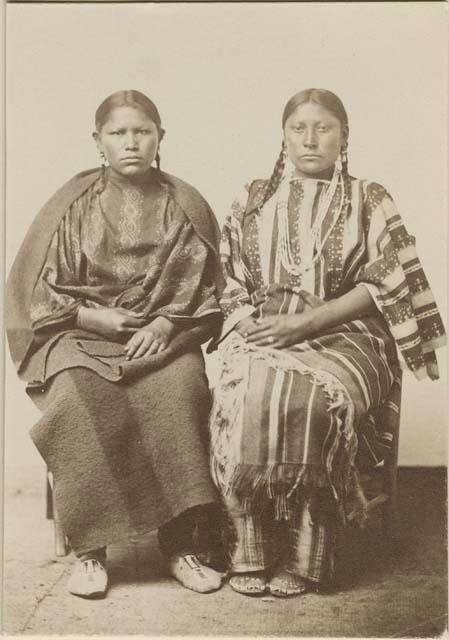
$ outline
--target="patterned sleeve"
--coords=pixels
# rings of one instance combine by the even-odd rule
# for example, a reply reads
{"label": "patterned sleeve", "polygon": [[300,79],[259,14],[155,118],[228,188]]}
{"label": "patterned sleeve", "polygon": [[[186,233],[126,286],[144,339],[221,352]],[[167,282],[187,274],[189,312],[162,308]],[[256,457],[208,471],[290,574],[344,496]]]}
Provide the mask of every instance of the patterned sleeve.
{"label": "patterned sleeve", "polygon": [[220,306],[224,315],[224,322],[221,335],[218,340],[223,339],[235,326],[241,320],[249,316],[256,310],[251,301],[247,286],[248,271],[241,257],[242,239],[242,222],[248,197],[248,187],[245,187],[232,203],[230,213],[226,218],[222,231],[220,245],[221,261],[225,278],[225,288],[220,299]]}
{"label": "patterned sleeve", "polygon": [[81,198],[72,204],[59,225],[51,240],[47,253],[46,259],[33,291],[30,314],[34,330],[61,324],[73,320],[82,304],[81,300],[67,293],[64,285],[74,285],[79,284],[80,263],[80,238],[81,220],[85,202]]}
{"label": "patterned sleeve", "polygon": [[363,220],[367,259],[357,275],[356,283],[367,287],[384,318],[396,343],[399,359],[402,365],[411,370],[418,379],[428,377],[435,379],[439,377],[435,349],[446,343],[445,330],[426,276],[416,252],[415,238],[408,233],[391,197],[381,184],[367,183],[365,191],[364,216]]}

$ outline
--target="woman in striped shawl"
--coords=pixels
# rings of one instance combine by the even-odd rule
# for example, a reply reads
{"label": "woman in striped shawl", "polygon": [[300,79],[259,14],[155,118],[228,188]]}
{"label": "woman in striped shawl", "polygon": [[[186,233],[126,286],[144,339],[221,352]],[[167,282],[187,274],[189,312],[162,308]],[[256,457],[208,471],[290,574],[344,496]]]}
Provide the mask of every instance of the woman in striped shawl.
{"label": "woman in striped shawl", "polygon": [[218,350],[221,367],[211,418],[213,476],[224,497],[235,535],[231,548],[232,570],[231,587],[241,593],[255,595],[267,592],[280,596],[294,595],[332,581],[337,523],[344,521],[345,507],[355,483],[356,456],[368,451],[375,462],[379,462],[397,427],[401,367],[409,368],[418,379],[439,377],[434,350],[444,342],[444,328],[416,252],[414,238],[408,234],[389,194],[382,185],[354,178],[348,174],[347,144],[349,131],[347,113],[339,98],[327,90],[308,89],[291,97],[282,115],[283,137],[281,153],[270,180],[254,180],[234,202],[222,232],[221,253],[227,284],[220,303],[226,318]]}

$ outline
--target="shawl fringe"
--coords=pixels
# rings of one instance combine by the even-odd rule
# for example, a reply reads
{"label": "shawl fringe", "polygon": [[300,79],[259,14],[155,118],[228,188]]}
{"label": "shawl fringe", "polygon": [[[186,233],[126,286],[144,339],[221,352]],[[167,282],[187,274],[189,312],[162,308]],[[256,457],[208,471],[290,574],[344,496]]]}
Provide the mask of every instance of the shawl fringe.
{"label": "shawl fringe", "polygon": [[[311,369],[286,352],[251,347],[237,334],[232,334],[223,344],[221,349],[223,360],[223,379],[227,371],[242,370],[241,378],[229,380],[223,398],[216,397],[211,419],[212,441],[211,471],[215,482],[225,496],[235,493],[249,503],[264,496],[276,500],[278,514],[282,513],[284,504],[305,487],[330,488],[337,502],[344,501],[351,483],[351,471],[357,450],[357,438],[354,428],[354,407],[349,395],[341,382],[327,372]],[[264,359],[272,369],[295,370],[312,378],[313,383],[323,387],[328,400],[328,411],[333,411],[338,427],[338,437],[345,451],[346,463],[343,467],[334,468],[332,453],[328,454],[322,465],[314,467],[309,464],[277,462],[256,464],[247,464],[242,458],[240,442],[236,442],[236,426],[241,419],[243,400],[247,390],[250,357]],[[235,363],[239,355],[247,362]]]}

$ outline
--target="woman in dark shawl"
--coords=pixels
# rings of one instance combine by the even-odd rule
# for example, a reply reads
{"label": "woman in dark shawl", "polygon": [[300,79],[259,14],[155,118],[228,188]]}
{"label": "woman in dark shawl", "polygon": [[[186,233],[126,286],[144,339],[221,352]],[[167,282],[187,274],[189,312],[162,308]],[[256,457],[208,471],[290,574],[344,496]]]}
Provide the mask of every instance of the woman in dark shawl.
{"label": "woman in dark shawl", "polygon": [[194,188],[160,170],[159,148],[164,132],[156,105],[138,91],[119,91],[105,100],[97,110],[95,138],[104,167],[79,174],[60,189],[41,210],[28,232],[11,272],[7,289],[7,327],[11,352],[21,378],[27,382],[27,391],[43,413],[30,434],[53,476],[56,507],[71,546],[78,559],[68,586],[72,593],[87,597],[104,595],[107,589],[106,546],[120,539],[158,529],[160,543],[173,575],[185,586],[203,593],[221,586],[221,575],[199,561],[198,539],[205,539],[204,531],[197,535],[197,523],[215,510],[216,492],[210,478],[205,444],[210,397],[200,345],[213,335],[221,317],[215,294],[221,278],[217,260],[217,225],[209,206]]}
{"label": "woman in dark shawl", "polygon": [[425,275],[416,254],[414,238],[409,235],[390,195],[382,185],[349,176],[347,150],[350,123],[341,100],[328,90],[308,89],[293,96],[284,108],[282,149],[270,180],[254,180],[234,202],[223,228],[221,250],[227,284],[220,301],[225,317],[218,353],[222,363],[221,376],[214,390],[214,405],[211,415],[212,468],[215,481],[225,497],[236,535],[231,551],[233,575],[230,586],[243,594],[260,595],[268,591],[282,598],[333,582],[337,524],[344,523],[350,496],[358,496],[361,517],[366,516],[365,502],[358,486],[356,469],[363,458],[379,464],[398,429],[398,407],[401,389],[400,366],[411,370],[417,378],[438,378],[435,349],[445,343],[444,328]]}

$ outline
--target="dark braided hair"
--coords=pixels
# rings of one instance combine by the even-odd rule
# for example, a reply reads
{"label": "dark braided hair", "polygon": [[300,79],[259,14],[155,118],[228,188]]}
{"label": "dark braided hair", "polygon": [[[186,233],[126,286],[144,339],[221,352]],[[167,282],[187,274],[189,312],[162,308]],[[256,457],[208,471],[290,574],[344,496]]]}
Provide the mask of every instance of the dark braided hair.
{"label": "dark braided hair", "polygon": [[266,186],[263,194],[263,198],[259,206],[261,208],[274,194],[277,190],[281,181],[282,176],[284,172],[285,167],[286,155],[286,149],[283,141],[281,151],[275,164],[273,171],[269,180]]}
{"label": "dark braided hair", "polygon": [[[120,90],[107,97],[99,106],[95,114],[95,127],[98,134],[107,121],[112,111],[117,108],[124,107],[130,107],[142,111],[147,117],[153,121],[156,126],[158,133],[159,142],[161,141],[165,133],[161,123],[161,118],[158,110],[156,106],[146,95],[139,91],[135,90]],[[105,170],[105,166],[102,164],[102,172],[96,190],[98,194],[104,190],[106,183]],[[160,155],[158,150],[155,158],[157,170],[160,172]]]}
{"label": "dark braided hair", "polygon": [[[343,104],[339,97],[330,91],[323,89],[318,89],[311,88],[302,91],[292,96],[287,103],[284,109],[282,117],[282,128],[284,129],[287,120],[294,111],[301,105],[311,103],[320,105],[334,115],[339,121],[342,127],[342,131],[346,133],[346,141],[349,131],[349,126],[347,113]],[[257,204],[257,208],[262,208],[267,201],[272,197],[279,187],[284,170],[286,157],[285,146],[283,142],[281,152],[277,160],[270,178],[265,188],[261,201]],[[346,158],[342,163],[342,172],[346,202],[347,205],[351,187],[351,178],[349,177],[347,155]],[[342,148],[346,151],[346,145]]]}

